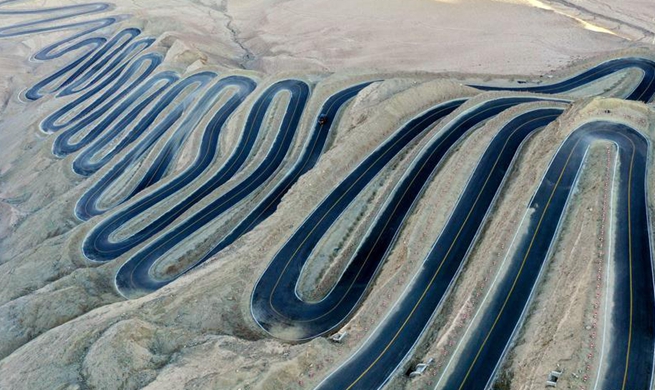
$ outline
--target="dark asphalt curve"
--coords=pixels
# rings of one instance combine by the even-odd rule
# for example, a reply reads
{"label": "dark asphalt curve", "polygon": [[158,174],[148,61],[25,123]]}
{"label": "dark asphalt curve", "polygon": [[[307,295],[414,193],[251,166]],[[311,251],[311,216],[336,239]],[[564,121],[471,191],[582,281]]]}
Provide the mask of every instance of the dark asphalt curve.
{"label": "dark asphalt curve", "polygon": [[[224,184],[238,172],[251,155],[254,145],[259,138],[262,125],[268,119],[266,115],[271,104],[275,101],[275,97],[287,92],[290,96],[289,104],[277,135],[280,140],[293,138],[309,94],[309,88],[304,82],[297,80],[288,80],[279,82],[268,88],[254,104],[237,144],[221,167],[199,188],[165,213],[139,231],[120,241],[111,241],[109,237],[123,226],[171,195],[183,189],[196,179],[214,159],[218,148],[218,136],[229,113],[218,115],[208,130],[204,131],[198,159],[182,174],[147,196],[112,214],[98,224],[85,239],[83,249],[85,256],[96,261],[105,261],[113,259],[133,248],[167,227],[174,220],[203,198]],[[279,159],[271,160],[276,156],[286,156],[291,142],[273,142],[274,147],[258,165],[267,166],[274,171],[279,165]]]}
{"label": "dark asphalt curve", "polygon": [[27,0],[2,0],[0,4],[0,15],[14,16],[18,15],[30,17],[44,15],[45,17],[9,26],[0,27],[0,38],[6,38],[26,35],[37,34],[66,30],[82,30],[70,36],[58,41],[38,51],[34,58],[43,61],[59,58],[66,54],[87,48],[85,55],[89,54],[106,42],[106,38],[102,36],[95,36],[80,41],[80,38],[103,29],[125,18],[124,16],[111,16],[98,19],[61,23],[66,20],[108,11],[114,7],[110,4],[102,2],[55,7],[40,7],[36,9],[28,9],[12,8],[11,6],[25,2]]}
{"label": "dark asphalt curve", "polygon": [[624,99],[649,102],[655,93],[655,62],[649,59],[637,57],[626,57],[607,61],[597,65],[579,74],[561,81],[550,84],[534,86],[514,87],[498,87],[482,85],[472,85],[476,88],[484,90],[509,91],[520,91],[551,94],[564,93],[591,83],[602,78],[627,69],[638,69],[643,72],[641,80]]}
{"label": "dark asphalt curve", "polygon": [[294,292],[303,266],[320,240],[353,200],[390,161],[414,139],[460,105],[463,101],[457,100],[439,105],[413,119],[358,165],[311,213],[276,254],[257,283],[252,294],[252,316],[262,328],[276,337],[284,338],[288,330],[292,328],[297,340],[309,339],[328,332],[342,324],[360,301],[395,241],[399,230],[437,168],[448,152],[468,131],[508,108],[519,104],[543,100],[537,97],[522,96],[495,99],[481,103],[473,109],[467,110],[449,123],[422,151],[391,195],[365,237],[358,247],[336,286],[320,302],[305,302]]}
{"label": "dark asphalt curve", "polygon": [[[529,207],[534,211],[527,221],[527,232],[519,241],[506,276],[496,284],[496,289],[483,313],[480,324],[464,347],[462,356],[443,386],[447,389],[484,389],[493,377],[496,367],[528,306],[530,296],[536,288],[538,279],[552,247],[589,146],[596,140],[610,141],[618,147],[620,183],[616,208],[616,224],[613,250],[616,274],[613,309],[611,315],[612,342],[608,350],[610,369],[600,383],[600,389],[650,390],[655,344],[655,299],[653,293],[653,277],[645,181],[649,145],[646,139],[635,130],[622,124],[600,121],[585,124],[574,132],[563,144],[552,161]],[[435,283],[447,283],[447,279],[437,276]]]}
{"label": "dark asphalt curve", "polygon": [[[102,148],[101,143],[112,143],[121,127],[114,132],[109,130],[100,144],[95,143],[77,157],[76,163],[88,172],[98,169],[111,161],[111,167],[84,193],[75,206],[75,214],[81,219],[85,220],[105,212],[109,207],[99,206],[103,194],[112,189],[124,174],[132,175],[132,167],[142,162],[156,143],[166,135],[168,136],[165,144],[133,188],[121,198],[112,202],[112,207],[125,202],[144,189],[158,182],[166,174],[178,151],[198,125],[206,113],[222,96],[226,92],[231,95],[216,113],[203,132],[197,158],[180,176],[184,177],[184,183],[189,184],[210,165],[217,150],[217,142],[223,125],[238,106],[255,88],[255,82],[242,76],[230,76],[222,79],[212,85],[186,114],[178,127],[172,127],[185,113],[188,107],[197,97],[203,87],[210,84],[216,76],[213,72],[203,72],[189,76],[173,86],[134,127],[127,131],[117,144],[100,158],[96,158],[96,152]],[[137,140],[135,145],[118,161],[113,160],[114,156]],[[158,122],[153,121],[166,111],[164,118]],[[179,183],[178,179],[173,183],[166,183],[169,188]],[[181,94],[185,96],[181,99],[177,99]],[[89,160],[82,160],[89,155]],[[168,135],[170,129],[173,133]]]}
{"label": "dark asphalt curve", "polygon": [[[96,153],[105,143],[111,143],[121,126],[114,132],[110,130],[100,143],[95,143],[77,157],[76,162],[90,172],[111,161],[111,168],[90,187],[77,202],[75,212],[79,218],[85,220],[105,212],[108,208],[99,205],[104,194],[112,189],[124,174],[132,175],[132,167],[141,163],[158,141],[172,130],[165,143],[144,174],[138,179],[138,183],[122,198],[112,202],[112,207],[122,203],[163,178],[174,161],[178,151],[193,131],[197,129],[200,122],[211,107],[227,92],[231,95],[214,115],[203,133],[197,156],[193,163],[171,183],[166,183],[167,190],[159,190],[159,199],[171,194],[170,188],[180,189],[192,182],[211,164],[218,149],[219,136],[224,125],[235,110],[252,91],[255,87],[255,82],[243,76],[229,76],[220,80],[209,87],[200,98],[196,100],[198,94],[202,91],[202,87],[211,83],[216,75],[210,72],[202,72],[190,76],[175,84],[131,130],[126,132],[118,144],[100,158],[96,158]],[[114,156],[136,140],[135,145],[118,161],[113,160]],[[185,117],[177,127],[173,127],[183,115]],[[154,120],[164,113],[164,118],[157,122]],[[181,94],[185,97],[176,100]],[[196,103],[189,109],[192,102]]]}
{"label": "dark asphalt curve", "polygon": [[[225,212],[234,208],[242,201],[268,183],[276,174],[283,161],[289,160],[289,153],[307,97],[308,89],[297,81],[286,81],[275,84],[259,102],[268,107],[273,96],[281,90],[288,89],[292,92],[291,103],[282,122],[278,136],[263,160],[252,171],[248,176],[228,191],[222,193],[199,211],[146,246],[124,263],[117,273],[115,283],[119,291],[126,296],[135,296],[150,292],[162,287],[209,258],[255,227],[275,210],[282,197],[300,176],[312,168],[324,151],[329,134],[342,107],[371,82],[362,83],[345,89],[335,94],[326,101],[319,114],[328,117],[327,123],[316,123],[301,154],[291,167],[283,172],[284,176],[256,206],[205,254],[180,273],[168,276],[164,279],[155,277],[151,271],[152,266],[170,250]],[[222,179],[215,175],[212,179],[186,198],[184,202],[174,208],[137,233],[120,242],[112,243],[109,239],[112,232],[138,213],[139,202],[117,215],[119,219],[109,218],[90,233],[85,242],[85,253],[118,255],[133,247],[158,232],[186,209],[185,203],[193,204],[216,187],[215,183]],[[260,128],[265,121],[265,107],[255,108],[246,128]]]}

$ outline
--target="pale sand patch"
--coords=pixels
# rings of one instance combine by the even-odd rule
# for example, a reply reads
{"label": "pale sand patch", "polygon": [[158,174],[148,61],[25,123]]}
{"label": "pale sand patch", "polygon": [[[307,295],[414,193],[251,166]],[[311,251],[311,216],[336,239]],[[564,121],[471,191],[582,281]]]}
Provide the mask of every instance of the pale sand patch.
{"label": "pale sand patch", "polygon": [[591,31],[613,35],[618,35],[611,31],[607,29],[600,26],[595,25],[577,17],[558,10],[543,2],[538,0],[500,0],[503,1],[507,1],[513,3],[524,3],[531,6],[541,9],[552,11],[556,13],[573,19],[578,22],[586,29]]}
{"label": "pale sand patch", "polygon": [[590,23],[596,26],[610,30],[618,35],[637,41],[651,45],[655,45],[655,8],[650,0],[623,0],[619,1],[611,0],[540,0],[544,3],[560,12]]}
{"label": "pale sand patch", "polygon": [[247,0],[227,5],[242,44],[249,48],[254,56],[248,65],[263,72],[274,72],[282,69],[297,68],[334,71],[345,68],[371,68],[390,71],[403,70],[476,72],[483,70],[493,73],[542,73],[577,56],[586,57],[598,52],[626,46],[627,41],[608,34],[599,34],[582,28],[578,22],[544,10],[519,4],[481,0],[440,1],[428,0],[385,1],[359,0],[344,2],[330,2],[319,0],[266,1],[267,8],[262,7],[263,0]]}

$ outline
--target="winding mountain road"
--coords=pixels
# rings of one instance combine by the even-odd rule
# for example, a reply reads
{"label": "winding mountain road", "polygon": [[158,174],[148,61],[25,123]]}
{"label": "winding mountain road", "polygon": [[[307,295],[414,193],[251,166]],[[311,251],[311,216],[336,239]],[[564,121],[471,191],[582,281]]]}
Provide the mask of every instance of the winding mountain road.
{"label": "winding mountain road", "polygon": [[[95,220],[81,247],[85,257],[96,262],[108,262],[142,246],[124,262],[115,275],[116,289],[126,297],[140,296],[159,289],[223,250],[272,214],[285,193],[321,159],[341,111],[358,93],[375,81],[362,82],[332,94],[302,130],[313,86],[300,79],[284,79],[261,88],[253,78],[201,70],[188,75],[159,70],[164,57],[153,49],[154,38],[142,37],[139,28],[117,28],[127,15],[88,18],[114,9],[106,2],[27,10],[12,7],[21,0],[0,0],[0,15],[40,18],[0,28],[0,39],[72,29],[73,34],[36,52],[34,60],[74,59],[26,90],[22,97],[31,102],[48,95],[70,98],[40,124],[43,133],[56,134],[52,153],[59,158],[74,154],[71,170],[88,180],[73,212],[82,221]],[[370,389],[383,387],[410,355],[452,288],[525,140],[557,119],[571,101],[551,94],[563,94],[629,69],[638,69],[642,76],[625,98],[649,103],[655,93],[655,61],[635,56],[608,60],[570,77],[544,85],[507,88],[477,85],[477,89],[511,91],[506,95],[492,94],[474,106],[459,98],[438,104],[411,119],[366,157],[319,203],[283,244],[255,285],[251,297],[251,316],[264,331],[275,337],[296,342],[328,334],[343,325],[361,304],[410,215],[447,156],[474,130],[510,108],[527,104],[501,127],[480,159],[443,230],[439,233],[421,267],[387,316],[358,350],[319,384],[319,389]],[[614,250],[617,280],[611,326],[615,334],[609,347],[609,370],[601,380],[602,389],[647,390],[652,383],[655,345],[655,306],[646,177],[651,142],[632,127],[613,121],[591,121],[576,129],[559,148],[527,209],[533,210],[508,270],[497,286],[474,334],[462,344],[462,356],[437,385],[447,389],[484,389],[490,385],[522,321],[558,233],[589,146],[596,141],[612,141],[619,151],[620,177]],[[331,291],[320,302],[305,302],[296,292],[302,270],[320,241],[364,191],[412,142],[430,137],[396,183]],[[249,206],[224,235],[173,275],[159,276],[152,269],[171,252],[226,213]],[[223,128],[245,103],[253,101],[233,149],[224,157],[218,152]],[[195,159],[181,172],[174,172],[182,148],[200,131]],[[278,126],[269,126],[271,108],[286,96],[286,108]],[[264,151],[257,142],[272,133],[271,145]],[[194,185],[194,189],[171,205],[171,198]],[[130,225],[143,220],[136,231],[123,234]],[[181,218],[201,201],[200,210]],[[243,205],[258,194],[255,206]]]}

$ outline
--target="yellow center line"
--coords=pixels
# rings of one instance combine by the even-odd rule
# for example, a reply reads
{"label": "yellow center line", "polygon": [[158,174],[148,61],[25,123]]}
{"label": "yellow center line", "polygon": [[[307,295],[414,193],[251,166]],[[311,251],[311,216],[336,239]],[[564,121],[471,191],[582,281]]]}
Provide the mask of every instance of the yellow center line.
{"label": "yellow center line", "polygon": [[652,85],[655,79],[655,78],[651,78],[649,84],[640,95],[638,99],[636,100],[642,100],[642,99],[648,90]]}
{"label": "yellow center line", "polygon": [[632,174],[636,147],[631,139],[628,138],[632,145],[632,152],[629,170],[628,185],[628,199],[627,203],[628,211],[628,238],[629,260],[628,258],[629,266],[629,294],[630,298],[629,309],[629,324],[628,341],[626,353],[626,362],[622,386],[622,390],[625,390],[628,377],[628,372],[630,360],[630,355],[632,336],[633,312],[633,279],[632,264],[633,260],[632,251],[632,246],[631,200]]}

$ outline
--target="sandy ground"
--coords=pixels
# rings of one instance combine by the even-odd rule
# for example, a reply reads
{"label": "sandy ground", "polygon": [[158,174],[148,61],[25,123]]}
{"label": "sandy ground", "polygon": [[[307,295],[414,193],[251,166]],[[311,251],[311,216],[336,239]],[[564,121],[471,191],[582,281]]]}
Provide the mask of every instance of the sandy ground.
{"label": "sandy ground", "polygon": [[[447,98],[476,95],[475,91],[436,76],[434,72],[455,72],[467,79],[508,83],[517,77],[533,79],[582,58],[606,59],[604,52],[651,45],[649,4],[633,0],[608,5],[609,1],[507,0],[406,0],[330,2],[326,0],[158,1],[117,0],[115,13],[130,13],[134,17],[124,25],[138,26],[158,40],[153,50],[167,55],[164,68],[186,73],[210,68],[223,74],[237,72],[260,80],[260,90],[281,77],[298,77],[317,83],[302,126],[306,132],[315,112],[329,94],[355,82],[380,78],[390,79],[367,88],[346,110],[327,155],[292,188],[275,215],[196,272],[143,299],[123,302],[112,287],[113,274],[130,254],[100,267],[89,267],[79,252],[80,241],[95,222],[82,224],[71,215],[74,202],[91,183],[69,172],[72,156],[62,161],[51,156],[52,138],[38,132],[38,122],[67,100],[47,97],[29,105],[17,99],[20,92],[65,63],[64,59],[43,64],[26,60],[34,51],[68,32],[0,40],[0,142],[3,146],[0,162],[0,388],[35,389],[126,388],[178,389],[183,388],[303,389],[315,384],[361,343],[395,301],[446,218],[482,150],[494,132],[493,125],[465,141],[461,147],[476,153],[453,153],[433,182],[375,283],[373,293],[346,327],[352,336],[338,346],[321,339],[293,347],[263,337],[249,317],[248,300],[253,284],[281,243],[310,210],[358,161],[415,114]],[[323,243],[305,277],[301,292],[316,299],[329,288],[334,275],[345,264],[357,238],[424,139],[393,164],[362,198],[370,207],[352,209],[362,218],[343,219]],[[588,309],[583,292],[565,301],[551,282],[581,270],[592,275],[592,269],[575,269],[557,258],[538,301],[527,325],[531,335],[521,339],[506,368],[520,383],[541,383],[543,372],[561,359],[552,352],[536,363],[528,344],[550,340],[554,352],[564,341],[553,336],[553,328],[541,326],[540,303],[555,301],[577,313]],[[481,288],[479,268],[469,266],[444,313],[453,314],[436,325],[411,360],[423,359],[450,341],[459,318],[452,307],[475,308],[468,298]],[[191,258],[217,238],[262,194],[258,194],[240,209],[217,221],[171,256],[161,268],[165,269],[173,259]],[[528,196],[538,172],[525,167],[546,157],[536,152],[518,165],[519,177],[509,184],[505,202],[514,203]],[[501,224],[519,217],[500,207],[479,247],[498,255],[511,232]],[[577,95],[607,91],[618,96],[628,88],[636,73],[627,71]],[[220,150],[230,150],[246,112],[240,112],[228,126]],[[191,160],[198,136],[191,137],[175,168],[177,173]],[[400,377],[390,387],[428,386],[428,377],[409,383]],[[552,150],[559,140],[544,135],[527,154],[535,151],[536,145]],[[42,7],[68,4],[61,0],[42,0],[20,5]],[[568,329],[579,327],[580,314],[560,325]],[[494,258],[477,255],[470,262],[487,266]],[[280,121],[280,107],[272,111],[271,127]],[[569,238],[561,242],[562,254],[573,249]],[[559,73],[567,74],[585,67],[585,61]],[[271,139],[263,139],[259,147],[265,148]],[[590,191],[590,203],[600,195]],[[319,289],[310,288],[319,279]]]}
{"label": "sandy ground", "polygon": [[542,73],[562,65],[577,57],[586,57],[603,51],[624,47],[629,43],[619,37],[582,29],[579,23],[567,17],[523,3],[516,4],[483,0],[440,1],[430,0],[385,1],[363,0],[340,2],[321,0],[295,0],[280,2],[265,0],[248,0],[227,4],[228,12],[232,15],[239,37],[253,55],[245,64],[268,72],[291,68],[315,69],[334,71],[339,69],[356,67],[400,71],[412,70],[478,72],[509,74],[525,74]]}
{"label": "sandy ground", "polygon": [[[651,44],[655,44],[655,7],[647,0],[623,0],[619,2],[608,0],[543,0],[543,3],[564,14],[576,17],[597,27],[605,28],[629,40]],[[534,0],[524,0],[528,3],[535,3]]]}

